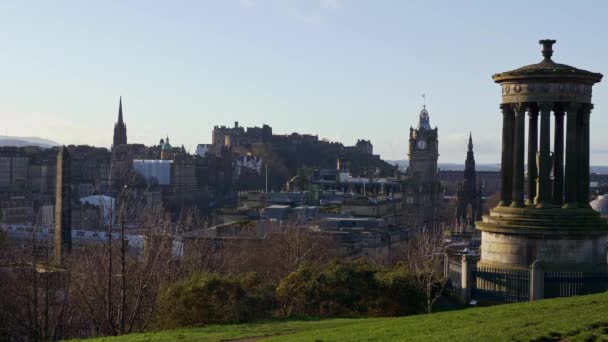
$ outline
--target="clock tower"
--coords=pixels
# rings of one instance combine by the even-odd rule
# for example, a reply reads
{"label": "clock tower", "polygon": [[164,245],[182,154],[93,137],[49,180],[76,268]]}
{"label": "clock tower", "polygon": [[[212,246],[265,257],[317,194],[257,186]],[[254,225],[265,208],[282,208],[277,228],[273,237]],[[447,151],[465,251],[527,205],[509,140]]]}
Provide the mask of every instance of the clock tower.
{"label": "clock tower", "polygon": [[420,113],[418,125],[416,129],[410,126],[409,147],[409,164],[407,176],[412,177],[425,182],[433,182],[437,181],[438,143],[438,131],[436,126],[433,130],[430,125],[430,121],[428,112],[424,106]]}
{"label": "clock tower", "polygon": [[442,197],[442,187],[438,180],[438,131],[437,127],[431,129],[429,114],[424,105],[419,116],[419,121],[416,128],[410,127],[409,142],[409,166],[406,172],[406,178],[402,185],[403,194],[402,217],[402,224],[407,227],[420,227],[424,225],[433,225],[437,220]]}

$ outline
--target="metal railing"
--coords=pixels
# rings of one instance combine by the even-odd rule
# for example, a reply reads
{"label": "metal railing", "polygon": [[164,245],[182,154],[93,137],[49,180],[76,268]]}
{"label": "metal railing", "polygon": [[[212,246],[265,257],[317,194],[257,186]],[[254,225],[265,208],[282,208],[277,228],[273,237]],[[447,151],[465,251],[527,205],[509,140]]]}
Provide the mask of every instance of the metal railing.
{"label": "metal railing", "polygon": [[564,297],[603,292],[608,290],[608,272],[594,272],[590,273],[584,272],[561,272],[544,272],[544,297],[547,298]]}
{"label": "metal railing", "polygon": [[518,302],[529,301],[530,295],[530,270],[525,270],[509,269],[486,267],[475,267],[472,271],[472,279],[471,297],[477,299],[493,299],[508,302]]}

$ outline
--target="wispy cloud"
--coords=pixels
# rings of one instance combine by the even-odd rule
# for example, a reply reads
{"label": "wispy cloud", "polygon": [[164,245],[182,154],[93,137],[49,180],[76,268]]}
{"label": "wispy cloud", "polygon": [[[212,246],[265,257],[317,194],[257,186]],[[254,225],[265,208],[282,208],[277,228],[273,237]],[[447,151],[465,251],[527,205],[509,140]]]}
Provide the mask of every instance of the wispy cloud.
{"label": "wispy cloud", "polygon": [[317,25],[321,23],[322,19],[321,15],[317,13],[304,13],[303,11],[296,9],[291,9],[290,12],[294,18],[303,23],[313,25]]}
{"label": "wispy cloud", "polygon": [[340,0],[320,0],[320,3],[322,8],[332,10],[336,10],[342,7],[341,4]]}
{"label": "wispy cloud", "polygon": [[256,4],[255,0],[239,0],[241,6],[245,8],[251,8],[255,6]]}
{"label": "wispy cloud", "polygon": [[318,0],[318,2],[304,1],[294,1],[296,0],[290,2],[289,11],[292,16],[299,21],[306,24],[317,25],[323,22],[328,12],[337,10],[342,8],[342,2],[339,0]]}

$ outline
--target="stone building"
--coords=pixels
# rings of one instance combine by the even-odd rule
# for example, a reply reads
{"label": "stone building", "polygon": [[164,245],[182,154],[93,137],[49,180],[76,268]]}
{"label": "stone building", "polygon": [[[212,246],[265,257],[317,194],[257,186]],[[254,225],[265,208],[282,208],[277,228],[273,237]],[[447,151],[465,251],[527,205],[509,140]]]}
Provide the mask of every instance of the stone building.
{"label": "stone building", "polygon": [[363,153],[370,155],[373,155],[373,146],[370,140],[358,139],[356,144],[355,147],[360,151]]}
{"label": "stone building", "polygon": [[474,225],[474,222],[482,218],[482,185],[477,183],[476,177],[475,162],[473,148],[472,135],[470,135],[468,145],[467,157],[465,161],[464,181],[459,184],[459,188],[457,194],[457,200],[456,223],[458,227],[467,227],[470,225]]}
{"label": "stone building", "polygon": [[0,223],[11,225],[20,225],[27,226],[33,224],[34,212],[33,202],[21,196],[3,200],[0,201]]}
{"label": "stone building", "polygon": [[29,199],[35,199],[40,202],[52,203],[52,195],[54,183],[54,170],[56,149],[46,149],[34,146],[24,147],[13,147],[5,146],[0,148],[0,199],[7,199],[14,196],[25,196]]}
{"label": "stone building", "polygon": [[438,129],[430,127],[430,120],[428,112],[424,106],[420,113],[417,129],[410,127],[409,146],[409,166],[406,172],[406,178],[402,183],[403,204],[401,210],[402,225],[406,227],[418,227],[437,224],[442,198],[442,188],[438,178]]}
{"label": "stone building", "polygon": [[14,191],[24,191],[26,188],[28,178],[29,164],[29,158],[26,156],[12,155],[14,156],[0,156],[0,188],[6,189],[10,189]]}
{"label": "stone building", "polygon": [[[71,183],[75,191],[74,192],[75,197],[84,197],[92,194],[105,192],[110,189],[110,177],[112,164],[111,153],[105,148],[101,148],[84,145],[71,145],[67,147],[71,157],[70,170]],[[128,145],[120,145],[119,149]]]}
{"label": "stone building", "polygon": [[195,151],[196,155],[197,155],[204,158],[207,154],[211,152],[213,147],[213,144],[197,144],[196,153]]}
{"label": "stone building", "polygon": [[219,126],[215,126],[212,132],[212,145],[217,146],[231,147],[232,146],[247,146],[256,143],[265,142],[269,141],[273,134],[272,127],[265,124],[261,127],[250,127],[246,128],[239,126],[239,122],[235,122],[234,127]]}
{"label": "stone building", "polygon": [[[608,225],[589,205],[589,159],[590,147],[589,138],[592,86],[602,80],[602,74],[590,72],[554,62],[552,58],[554,40],[541,40],[544,59],[539,63],[493,75],[493,80],[502,87],[502,102],[500,106],[503,120],[502,141],[501,202],[476,224],[481,233],[481,258],[476,268],[491,267],[495,270],[527,270],[532,264],[541,266],[547,270],[587,272],[606,270],[606,248]],[[525,151],[526,120],[528,122],[527,173],[531,179],[525,192]],[[585,290],[585,274],[581,274],[579,290]],[[530,293],[531,298],[542,298],[543,293]],[[552,116],[555,129],[552,137],[550,129]],[[580,294],[578,290],[559,295]],[[535,289],[549,291],[550,287],[544,286]],[[565,142],[566,150],[564,155],[564,128],[566,132]],[[545,283],[552,279],[545,278]]]}

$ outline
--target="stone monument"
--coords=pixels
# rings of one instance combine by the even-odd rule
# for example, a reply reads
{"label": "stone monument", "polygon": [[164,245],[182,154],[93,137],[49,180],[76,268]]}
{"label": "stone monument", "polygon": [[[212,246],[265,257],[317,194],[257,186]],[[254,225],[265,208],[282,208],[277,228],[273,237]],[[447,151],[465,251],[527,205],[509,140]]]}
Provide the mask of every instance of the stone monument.
{"label": "stone monument", "polygon": [[[605,269],[607,261],[606,248],[608,225],[589,205],[589,146],[592,85],[601,81],[603,75],[556,63],[552,59],[554,40],[541,40],[543,59],[540,63],[493,75],[493,80],[502,87],[502,102],[500,106],[503,117],[502,139],[501,202],[475,225],[482,235],[481,256],[478,266],[486,266],[498,269],[527,269],[538,260],[546,270],[571,271],[592,271]],[[527,169],[525,149],[526,120],[528,124]],[[564,159],[564,116],[567,121]],[[552,116],[554,120],[553,138],[550,129]],[[528,186],[524,185],[527,170]]]}
{"label": "stone monument", "polygon": [[61,146],[57,155],[56,177],[55,192],[55,210],[54,247],[54,263],[60,266],[63,262],[65,255],[71,252],[72,246],[71,211],[71,197],[70,174],[70,157],[66,146]]}

